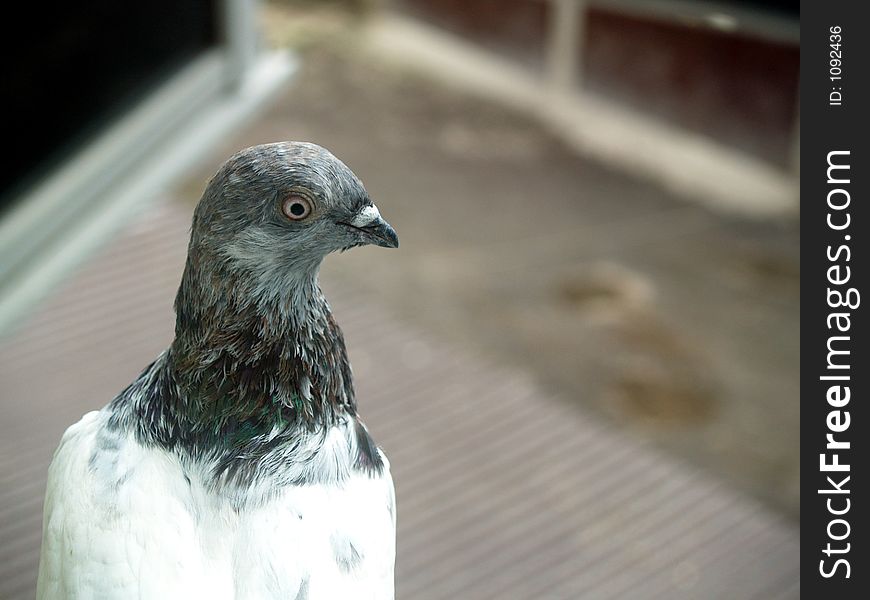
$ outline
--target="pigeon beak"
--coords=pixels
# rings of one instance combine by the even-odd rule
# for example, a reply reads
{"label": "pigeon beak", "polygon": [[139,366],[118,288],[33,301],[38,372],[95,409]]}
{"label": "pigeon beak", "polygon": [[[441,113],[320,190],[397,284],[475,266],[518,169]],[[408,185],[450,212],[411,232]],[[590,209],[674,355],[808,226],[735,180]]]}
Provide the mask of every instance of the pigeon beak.
{"label": "pigeon beak", "polygon": [[389,248],[397,248],[399,245],[398,237],[393,227],[382,218],[376,206],[371,205],[366,207],[357,214],[350,223],[343,222],[341,224],[361,232],[369,243],[382,247]]}

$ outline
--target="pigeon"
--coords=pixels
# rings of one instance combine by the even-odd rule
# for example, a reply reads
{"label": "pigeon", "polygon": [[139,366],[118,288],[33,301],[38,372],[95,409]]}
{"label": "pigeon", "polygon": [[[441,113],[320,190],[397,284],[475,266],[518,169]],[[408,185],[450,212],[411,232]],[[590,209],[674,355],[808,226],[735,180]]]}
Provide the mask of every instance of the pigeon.
{"label": "pigeon", "polygon": [[210,180],[194,212],[186,263],[175,303],[175,339],[132,383],[101,410],[90,412],[66,431],[49,467],[37,592],[39,600],[69,599],[389,599],[394,597],[396,508],[389,463],[358,415],[351,370],[342,333],[318,284],[318,270],[325,255],[368,244],[398,248],[397,233],[380,215],[359,179],[329,151],[312,143],[282,142],[246,148],[230,158]]}

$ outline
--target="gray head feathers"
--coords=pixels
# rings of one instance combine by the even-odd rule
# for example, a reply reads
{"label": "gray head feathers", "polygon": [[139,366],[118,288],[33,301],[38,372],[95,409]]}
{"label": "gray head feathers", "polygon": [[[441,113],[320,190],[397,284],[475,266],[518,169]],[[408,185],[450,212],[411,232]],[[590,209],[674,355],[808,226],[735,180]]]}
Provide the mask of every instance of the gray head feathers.
{"label": "gray head feathers", "polygon": [[[283,308],[307,308],[306,298],[297,296],[311,291],[306,283],[313,279],[323,258],[331,252],[369,243],[396,247],[398,241],[394,231],[380,216],[359,179],[345,165],[326,150],[314,144],[298,142],[282,142],[248,148],[231,157],[210,181],[194,214],[185,283],[197,289],[181,290],[199,294],[200,298],[179,297],[179,301],[202,306],[211,304],[213,294],[230,293],[239,301],[284,303]],[[298,198],[310,205],[310,214],[298,221],[284,213],[284,202],[289,198]],[[226,277],[231,280],[233,289],[226,290]],[[372,216],[367,222],[360,222],[360,216]],[[286,315],[293,317],[293,310],[288,310]]]}

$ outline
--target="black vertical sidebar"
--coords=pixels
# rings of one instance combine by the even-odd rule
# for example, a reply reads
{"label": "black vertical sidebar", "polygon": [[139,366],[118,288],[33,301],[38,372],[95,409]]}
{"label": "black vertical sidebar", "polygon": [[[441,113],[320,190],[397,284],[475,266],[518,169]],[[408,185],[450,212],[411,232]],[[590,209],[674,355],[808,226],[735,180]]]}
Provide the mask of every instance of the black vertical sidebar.
{"label": "black vertical sidebar", "polygon": [[858,14],[864,3],[839,0],[803,3],[801,18],[801,310],[801,590],[806,598],[864,599],[870,586],[870,566],[867,549],[870,539],[867,529],[868,473],[866,457],[870,432],[867,407],[870,370],[866,352],[868,335],[864,292],[868,262],[866,236],[870,236],[870,212],[868,208],[868,110],[867,75],[870,64],[870,22]]}

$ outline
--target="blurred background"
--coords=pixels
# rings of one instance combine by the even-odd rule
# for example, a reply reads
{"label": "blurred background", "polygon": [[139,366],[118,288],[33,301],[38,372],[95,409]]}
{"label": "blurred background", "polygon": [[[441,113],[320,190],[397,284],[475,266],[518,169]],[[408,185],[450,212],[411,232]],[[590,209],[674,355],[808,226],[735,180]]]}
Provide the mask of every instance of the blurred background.
{"label": "blurred background", "polygon": [[347,337],[363,418],[392,461],[399,505],[397,598],[795,598],[799,596],[799,4],[785,1],[625,0],[159,0],[147,3],[25,7],[18,39],[3,40],[11,64],[2,81],[9,144],[0,175],[0,599],[33,597],[46,467],[64,429],[85,412],[102,407],[172,340],[174,293],[181,276],[192,209],[217,165],[241,147],[285,139],[313,141],[328,148],[357,173],[403,242],[398,252],[366,248],[326,259],[321,281]]}

